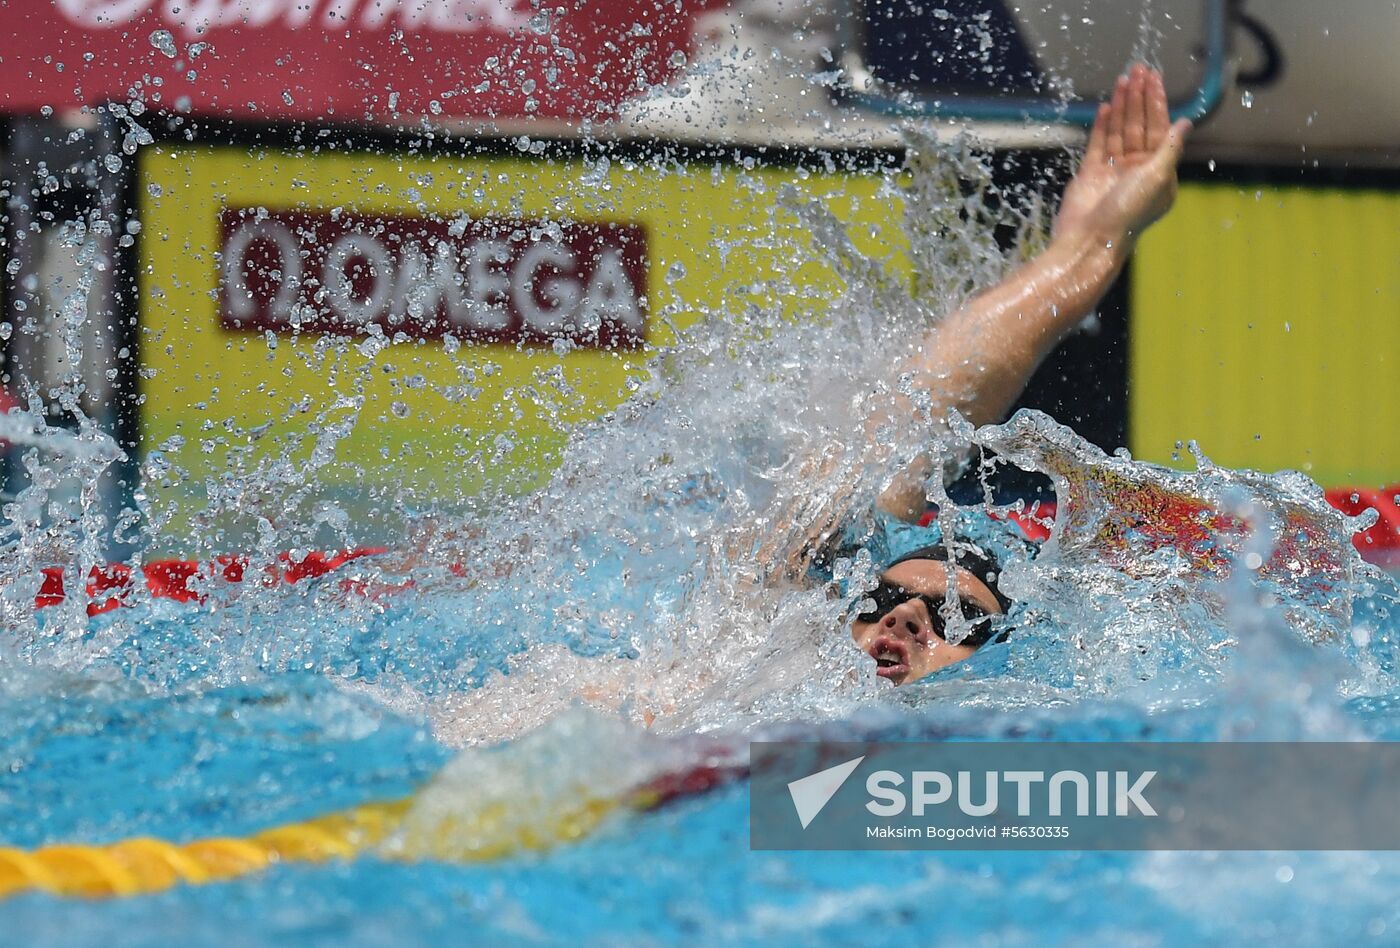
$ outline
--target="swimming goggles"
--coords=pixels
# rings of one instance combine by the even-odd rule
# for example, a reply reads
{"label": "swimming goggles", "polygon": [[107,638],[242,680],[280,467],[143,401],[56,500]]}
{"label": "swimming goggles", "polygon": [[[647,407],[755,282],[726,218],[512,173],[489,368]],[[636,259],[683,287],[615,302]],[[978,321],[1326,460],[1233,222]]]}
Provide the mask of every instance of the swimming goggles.
{"label": "swimming goggles", "polygon": [[[878,622],[898,605],[916,599],[923,602],[928,611],[934,632],[946,641],[946,622],[942,612],[946,598],[909,590],[896,584],[880,581],[873,589],[866,591],[858,601],[873,600],[875,608],[863,610],[856,615],[856,620],[868,623]],[[971,626],[958,644],[979,647],[992,638],[991,628],[993,617],[967,598],[959,598],[959,610]]]}

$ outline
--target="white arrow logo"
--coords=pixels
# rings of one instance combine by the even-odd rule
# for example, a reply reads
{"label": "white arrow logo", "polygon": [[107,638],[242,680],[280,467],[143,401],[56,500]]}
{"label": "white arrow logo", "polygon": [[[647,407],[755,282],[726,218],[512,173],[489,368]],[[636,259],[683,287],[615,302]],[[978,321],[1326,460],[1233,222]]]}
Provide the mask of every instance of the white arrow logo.
{"label": "white arrow logo", "polygon": [[787,785],[802,827],[804,831],[816,817],[864,759],[862,756],[791,782]]}

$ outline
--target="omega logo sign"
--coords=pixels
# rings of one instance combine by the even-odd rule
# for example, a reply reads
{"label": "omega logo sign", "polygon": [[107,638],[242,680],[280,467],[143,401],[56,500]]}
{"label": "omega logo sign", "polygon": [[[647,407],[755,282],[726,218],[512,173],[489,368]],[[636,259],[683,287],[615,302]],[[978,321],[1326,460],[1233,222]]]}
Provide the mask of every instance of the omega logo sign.
{"label": "omega logo sign", "polygon": [[399,331],[416,338],[438,338],[449,334],[464,341],[547,345],[562,339],[580,346],[613,349],[638,349],[646,342],[646,232],[641,225],[490,218],[441,220],[427,218],[227,209],[220,214],[220,322],[228,330],[364,334],[377,325],[389,336]]}

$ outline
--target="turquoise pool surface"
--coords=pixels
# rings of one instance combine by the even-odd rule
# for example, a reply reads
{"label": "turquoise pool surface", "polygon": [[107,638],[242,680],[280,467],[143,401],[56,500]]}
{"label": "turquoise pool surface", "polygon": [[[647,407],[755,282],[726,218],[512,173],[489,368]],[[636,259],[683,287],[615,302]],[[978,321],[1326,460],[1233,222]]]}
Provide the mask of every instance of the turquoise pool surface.
{"label": "turquoise pool surface", "polygon": [[[374,856],[320,865],[286,865],[233,881],[106,901],[78,901],[31,893],[0,902],[0,926],[12,944],[155,945],[542,943],[908,944],[1187,943],[1393,941],[1400,925],[1400,855],[1389,853],[761,853],[748,850],[747,783],[741,780],[648,812],[622,812],[580,842],[481,864],[390,861]],[[0,703],[6,755],[0,774],[0,822],[11,846],[110,841],[144,834],[176,841],[239,834],[413,791],[455,756],[422,719],[393,711],[321,670],[225,671],[235,681],[211,687],[208,669],[177,657],[196,653],[211,620],[204,609],[158,604],[97,623],[97,634],[120,626],[165,656],[136,677],[120,657],[75,673],[33,668],[15,677]],[[814,737],[879,733],[892,738],[1070,740],[1217,739],[1238,720],[1268,715],[1268,704],[1227,678],[1213,697],[1163,709],[1139,702],[1097,699],[1014,712],[918,701],[810,726]],[[406,654],[382,646],[412,628],[419,658],[436,655],[443,664],[472,652],[485,664],[503,661],[517,645],[492,636],[454,635],[429,594],[412,594],[314,658],[328,668],[359,654],[358,675],[382,674]],[[1276,736],[1296,737],[1316,715],[1331,715],[1364,739],[1400,740],[1400,696],[1369,695],[1319,704],[1279,694]],[[1280,648],[1253,676],[1306,681],[1317,665],[1296,649]],[[1008,644],[979,653],[970,679],[992,689],[1005,672]],[[1380,605],[1362,606],[1382,639],[1395,637],[1397,621]],[[270,634],[277,626],[275,608],[250,616]],[[584,770],[607,762],[560,761]],[[287,610],[306,592],[286,592]]]}

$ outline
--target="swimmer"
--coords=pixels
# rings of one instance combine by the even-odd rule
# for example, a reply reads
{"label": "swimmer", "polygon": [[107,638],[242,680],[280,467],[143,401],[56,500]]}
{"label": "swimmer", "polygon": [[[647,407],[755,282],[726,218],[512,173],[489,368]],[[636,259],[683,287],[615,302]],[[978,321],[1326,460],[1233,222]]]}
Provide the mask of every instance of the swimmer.
{"label": "swimmer", "polygon": [[[890,365],[892,377],[910,376],[932,403],[919,407],[900,395],[866,424],[867,439],[874,450],[876,429],[902,417],[946,418],[953,409],[977,426],[1002,420],[1038,365],[1096,306],[1120,272],[1142,232],[1169,210],[1176,192],[1176,171],[1190,122],[1170,122],[1161,75],[1139,64],[1117,81],[1111,101],[1100,106],[1080,166],[1064,194],[1047,249],[931,329],[908,360]],[[854,642],[874,662],[874,675],[901,687],[963,660],[996,635],[995,619],[1012,605],[997,586],[999,568],[993,556],[955,538],[951,544],[921,548],[886,565],[866,597],[857,601],[850,629]],[[630,659],[581,657],[562,645],[537,645],[511,663],[511,671],[439,709],[440,735],[458,744],[497,738],[533,727],[578,696],[598,708],[631,705],[645,724],[671,711],[676,701],[655,690],[677,687],[671,669],[641,669]],[[853,495],[840,494],[814,517],[805,497],[792,498],[754,528],[764,534],[758,543],[736,544],[732,562],[754,568],[754,584],[810,583],[812,569],[842,524],[852,522]],[[927,511],[926,483],[934,471],[934,460],[924,455],[892,479],[875,506],[891,518],[914,522]],[[827,483],[824,458],[808,458],[801,471],[806,483]],[[495,550],[489,559],[495,570],[512,559]],[[580,682],[579,691],[563,694],[559,681]],[[649,706],[637,707],[637,694],[654,694]],[[540,699],[521,703],[521,688]],[[802,529],[771,529],[775,523]],[[801,540],[785,549],[791,535]]]}
{"label": "swimmer", "polygon": [[[1169,121],[1166,95],[1160,73],[1138,64],[1116,82],[1111,101],[1100,106],[1080,166],[1065,192],[1047,249],[932,330],[909,362],[891,367],[896,376],[908,373],[933,400],[932,417],[943,417],[953,408],[977,426],[1002,420],[1039,364],[1097,305],[1124,266],[1139,236],[1170,209],[1177,188],[1176,172],[1190,121]],[[970,656],[985,640],[991,617],[1005,613],[1010,603],[996,587],[996,563],[954,541],[951,562],[944,547],[926,548],[886,566],[869,598],[875,603],[853,619],[852,635],[859,647],[876,662],[876,675],[902,686]],[[924,485],[935,469],[926,456],[900,474],[879,498],[877,508],[899,519],[917,521],[927,507]],[[955,590],[966,635],[946,638],[941,607],[951,588]],[[916,408],[902,395],[891,411],[914,412]],[[870,432],[888,416],[872,420]]]}

